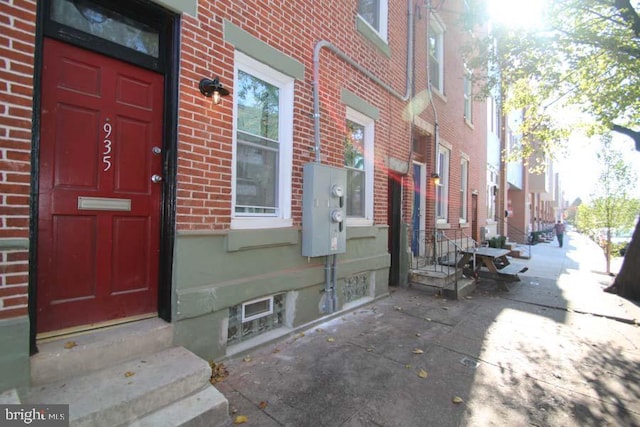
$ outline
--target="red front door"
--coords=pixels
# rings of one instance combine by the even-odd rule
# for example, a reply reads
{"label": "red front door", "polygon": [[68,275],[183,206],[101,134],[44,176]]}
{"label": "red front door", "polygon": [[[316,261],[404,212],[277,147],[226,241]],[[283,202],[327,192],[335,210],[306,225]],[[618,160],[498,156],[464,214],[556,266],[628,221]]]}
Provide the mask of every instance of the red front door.
{"label": "red front door", "polygon": [[152,182],[152,175],[162,175],[162,155],[163,79],[162,75],[51,39],[45,39],[44,50],[39,179],[39,209],[37,283],[37,331],[43,332],[157,312],[161,183]]}

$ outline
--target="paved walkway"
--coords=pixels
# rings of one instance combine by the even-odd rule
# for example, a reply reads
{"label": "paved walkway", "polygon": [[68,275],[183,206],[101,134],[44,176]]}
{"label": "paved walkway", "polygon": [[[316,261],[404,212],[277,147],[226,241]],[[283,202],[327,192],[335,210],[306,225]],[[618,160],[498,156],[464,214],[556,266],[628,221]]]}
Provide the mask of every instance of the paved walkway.
{"label": "paved walkway", "polygon": [[498,292],[494,282],[480,282],[477,292],[462,301],[444,300],[425,290],[393,288],[390,296],[267,346],[224,362],[230,374],[216,386],[229,400],[233,418],[244,416],[248,426],[640,426],[640,329],[633,321],[640,318],[640,306],[601,291],[612,281],[603,271],[604,259],[596,245],[576,233],[569,233],[562,249],[552,242],[534,246],[532,259],[524,262],[529,268],[520,282],[510,285],[510,292]]}

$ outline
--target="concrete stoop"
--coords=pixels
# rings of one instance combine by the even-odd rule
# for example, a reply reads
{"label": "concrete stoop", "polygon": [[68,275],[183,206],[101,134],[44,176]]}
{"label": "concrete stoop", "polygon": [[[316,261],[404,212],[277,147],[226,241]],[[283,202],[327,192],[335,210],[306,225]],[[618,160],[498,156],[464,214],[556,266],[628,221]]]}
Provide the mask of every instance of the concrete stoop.
{"label": "concrete stoop", "polygon": [[[211,369],[208,362],[182,347],[170,347],[172,337],[158,322],[150,322],[146,325],[130,325],[111,332],[101,331],[46,343],[41,348],[40,357],[32,362],[36,367],[31,388],[20,400],[25,403],[70,404],[70,426],[227,426],[229,419],[227,399],[210,384]],[[46,375],[42,372],[48,368],[55,370],[63,370],[65,374]],[[72,341],[75,346],[65,349],[62,341],[68,343]],[[145,334],[142,330],[152,330],[157,334]],[[96,357],[95,361],[87,361],[91,357]]]}
{"label": "concrete stoop", "polygon": [[465,277],[460,269],[457,270],[457,291],[456,288],[456,270],[452,268],[446,269],[436,270],[437,271],[426,269],[412,270],[409,275],[409,283],[415,287],[426,287],[440,289],[442,293],[446,298],[455,299],[461,299],[469,295],[475,291],[476,287],[476,279]]}

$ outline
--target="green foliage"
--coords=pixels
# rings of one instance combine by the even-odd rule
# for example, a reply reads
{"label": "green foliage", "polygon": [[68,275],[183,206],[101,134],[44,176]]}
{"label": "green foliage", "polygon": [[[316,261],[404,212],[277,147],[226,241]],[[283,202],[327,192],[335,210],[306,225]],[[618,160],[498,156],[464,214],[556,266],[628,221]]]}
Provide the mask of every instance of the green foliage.
{"label": "green foliage", "polygon": [[602,149],[598,155],[602,167],[599,177],[599,184],[593,195],[593,200],[589,203],[578,206],[576,218],[576,225],[580,231],[588,235],[597,242],[603,244],[602,240],[610,243],[610,238],[613,232],[633,228],[637,216],[640,211],[640,200],[630,197],[630,192],[637,181],[637,177],[630,164],[625,161],[621,152],[611,149],[611,135],[605,135],[602,139]]}
{"label": "green foliage", "polygon": [[506,237],[504,236],[494,236],[488,240],[488,246],[492,248],[495,248],[502,249],[506,248]]}
{"label": "green foliage", "polygon": [[[464,50],[468,63],[484,72],[473,73],[484,95],[500,92],[505,112],[525,108],[526,116],[522,128],[523,142],[521,150],[514,155],[541,157],[558,151],[569,130],[554,121],[554,109],[566,106],[576,106],[595,119],[596,125],[590,129],[590,134],[599,134],[616,124],[628,128],[637,127],[640,120],[640,20],[633,5],[627,0],[548,0],[543,28],[514,29],[494,25],[486,36],[474,38]],[[467,27],[487,28],[487,15],[483,7],[485,0],[471,0],[470,13],[463,18]]]}

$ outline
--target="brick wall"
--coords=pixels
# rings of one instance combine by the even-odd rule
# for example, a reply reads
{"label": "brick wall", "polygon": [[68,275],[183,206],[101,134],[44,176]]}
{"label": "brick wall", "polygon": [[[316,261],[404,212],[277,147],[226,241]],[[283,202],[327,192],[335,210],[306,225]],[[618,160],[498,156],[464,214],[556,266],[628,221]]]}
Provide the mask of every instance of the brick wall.
{"label": "brick wall", "polygon": [[29,235],[29,210],[32,102],[35,41],[35,17],[36,1],[4,0],[0,4],[0,319],[8,318],[27,314],[28,258],[27,244]]}
{"label": "brick wall", "polygon": [[[356,31],[356,1],[329,3],[276,0],[268,2],[224,2],[204,1],[199,3],[198,18],[184,16],[182,22],[178,176],[177,225],[179,229],[228,229],[231,217],[232,129],[232,100],[226,100],[214,107],[197,91],[197,82],[204,76],[219,76],[222,84],[233,92],[233,63],[234,47],[223,41],[222,22],[226,19],[283,53],[305,64],[305,78],[295,82],[292,188],[292,215],[295,226],[301,223],[302,164],[314,160],[313,146],[312,61],[314,45],[321,40],[329,41],[400,93],[404,93],[406,84],[405,71],[406,57],[407,9],[406,2],[390,2],[388,37],[392,57],[386,57],[369,41]],[[380,109],[380,116],[375,125],[375,146],[374,219],[379,225],[387,222],[387,182],[386,159],[391,152],[404,159],[408,148],[410,125],[402,118],[403,102],[394,97],[330,52],[322,50],[320,71],[322,162],[342,166],[344,159],[344,141],[345,107],[340,101],[340,90],[346,88]]]}

